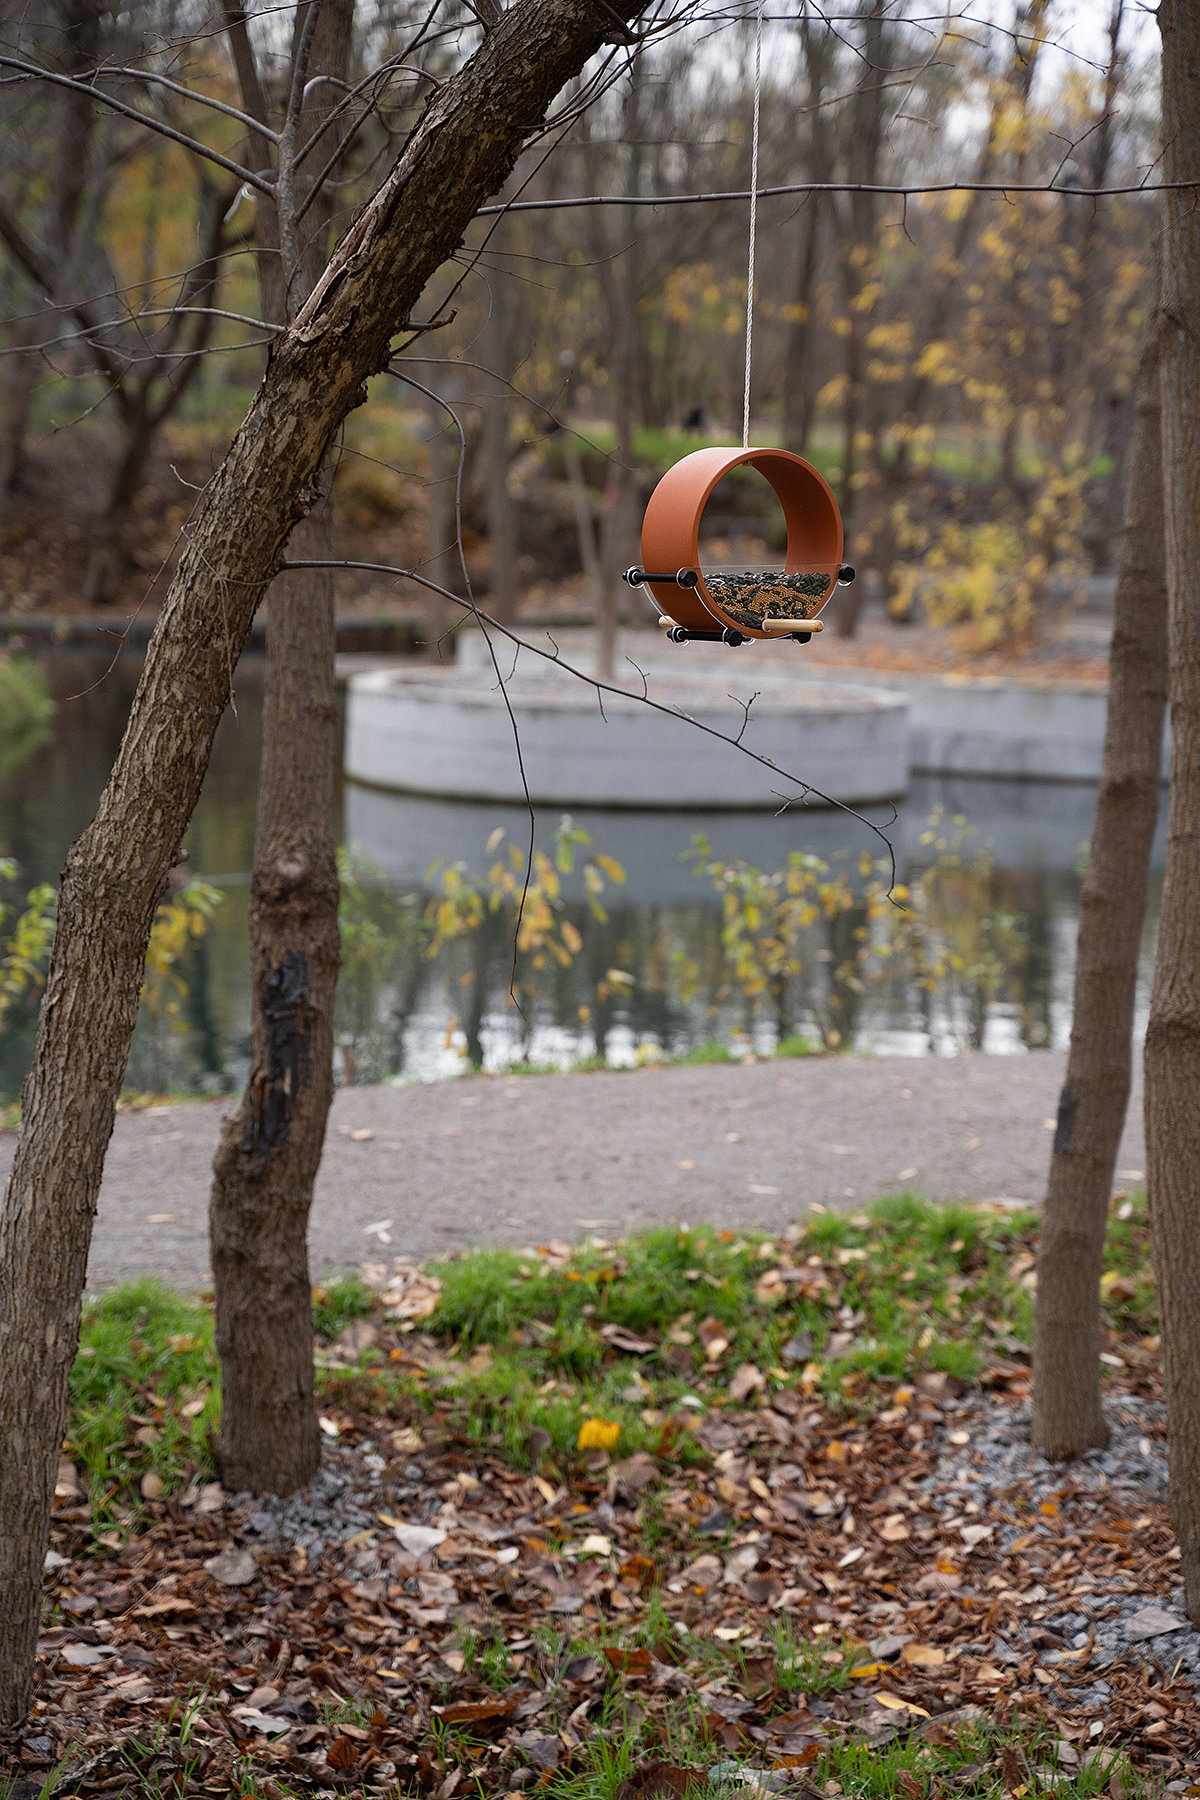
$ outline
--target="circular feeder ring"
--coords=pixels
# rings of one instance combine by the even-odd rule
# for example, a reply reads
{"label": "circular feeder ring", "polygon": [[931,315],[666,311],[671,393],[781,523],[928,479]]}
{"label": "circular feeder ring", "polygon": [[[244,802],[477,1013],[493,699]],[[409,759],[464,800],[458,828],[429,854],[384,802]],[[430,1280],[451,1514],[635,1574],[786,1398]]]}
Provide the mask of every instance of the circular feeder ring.
{"label": "circular feeder ring", "polygon": [[[820,472],[799,455],[779,449],[713,447],[692,452],[666,471],[647,502],[641,537],[641,559],[645,582],[661,609],[688,631],[721,634],[731,630],[745,637],[770,638],[788,634],[779,627],[814,620],[842,576],[843,526],[836,499]],[[744,463],[757,469],[771,486],[782,508],[787,529],[787,549],[783,571],[704,570],[699,555],[699,531],[705,506],[723,476]],[[685,571],[695,573],[694,584],[684,585],[678,577]],[[680,572],[659,578],[657,571]]]}

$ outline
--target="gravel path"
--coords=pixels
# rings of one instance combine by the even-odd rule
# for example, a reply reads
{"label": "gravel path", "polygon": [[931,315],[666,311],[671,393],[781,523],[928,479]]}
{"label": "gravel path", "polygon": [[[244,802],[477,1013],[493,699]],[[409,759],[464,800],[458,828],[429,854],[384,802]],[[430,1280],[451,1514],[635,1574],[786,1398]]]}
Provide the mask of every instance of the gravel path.
{"label": "gravel path", "polygon": [[[906,1186],[937,1198],[1040,1200],[1065,1056],[1044,1052],[1017,1057],[964,1056],[951,1059],[834,1058],[558,1076],[482,1077],[432,1085],[341,1090],[336,1097],[309,1230],[314,1276],[395,1253],[422,1258],[470,1245],[572,1240],[584,1232],[616,1233],[672,1218],[738,1228],[778,1228],[815,1204],[847,1209]],[[206,1220],[210,1164],[226,1102],[165,1105],[119,1116],[109,1151],[89,1269],[92,1289],[150,1270],[184,1290],[203,1286],[208,1276]],[[1117,1167],[1119,1180],[1133,1182],[1144,1168],[1140,1085],[1135,1093]],[[7,1175],[16,1138],[0,1133],[0,1179]]]}

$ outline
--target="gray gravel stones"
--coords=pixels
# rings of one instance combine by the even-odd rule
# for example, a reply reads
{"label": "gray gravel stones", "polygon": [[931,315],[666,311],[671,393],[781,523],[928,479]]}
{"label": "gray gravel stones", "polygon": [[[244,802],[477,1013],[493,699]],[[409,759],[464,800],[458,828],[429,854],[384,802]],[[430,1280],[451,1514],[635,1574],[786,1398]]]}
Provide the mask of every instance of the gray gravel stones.
{"label": "gray gravel stones", "polygon": [[[1105,1403],[1111,1441],[1105,1450],[1092,1450],[1071,1464],[1051,1463],[1029,1445],[1030,1405],[993,1401],[963,1405],[952,1416],[949,1429],[970,1431],[970,1443],[951,1446],[947,1437],[935,1474],[927,1483],[932,1509],[948,1514],[975,1500],[982,1516],[1003,1506],[1004,1497],[1019,1484],[1036,1504],[1060,1493],[1066,1483],[1085,1491],[1110,1493],[1130,1510],[1167,1498],[1167,1465],[1163,1406],[1136,1396],[1119,1395]],[[1182,1587],[1150,1594],[1117,1575],[1106,1590],[1076,1596],[1073,1611],[1040,1617],[1038,1627],[1062,1639],[1062,1648],[997,1639],[989,1652],[994,1663],[1019,1662],[1035,1647],[1043,1664],[1051,1666],[1095,1638],[1089,1666],[1098,1670],[1121,1663],[1148,1664],[1167,1675],[1178,1669],[1200,1684],[1200,1636],[1185,1619]],[[1075,1692],[1083,1703],[1101,1707],[1111,1694],[1110,1685],[1101,1678]],[[1031,1528],[1025,1523],[1004,1522],[996,1532],[995,1543],[1004,1550]],[[1032,1526],[1052,1536],[1052,1526]]]}
{"label": "gray gravel stones", "polygon": [[1071,1465],[1050,1462],[1028,1444],[1032,1409],[1027,1401],[1013,1406],[995,1400],[959,1409],[954,1424],[969,1427],[972,1441],[964,1448],[947,1445],[931,1487],[952,1483],[979,1498],[991,1498],[1019,1482],[1028,1483],[1035,1503],[1061,1490],[1065,1472],[1080,1489],[1109,1490],[1133,1502],[1166,1499],[1167,1469],[1163,1406],[1126,1394],[1110,1399],[1104,1408],[1111,1434],[1106,1450],[1091,1450]]}
{"label": "gray gravel stones", "polygon": [[[250,1547],[259,1545],[274,1552],[294,1545],[303,1548],[311,1565],[318,1565],[327,1545],[343,1543],[362,1533],[379,1531],[379,1510],[402,1505],[413,1518],[435,1510],[439,1502],[416,1480],[381,1482],[385,1464],[369,1443],[360,1446],[326,1445],[325,1462],[304,1491],[285,1499],[244,1493],[228,1496],[234,1534]],[[405,1477],[419,1469],[410,1464]]]}

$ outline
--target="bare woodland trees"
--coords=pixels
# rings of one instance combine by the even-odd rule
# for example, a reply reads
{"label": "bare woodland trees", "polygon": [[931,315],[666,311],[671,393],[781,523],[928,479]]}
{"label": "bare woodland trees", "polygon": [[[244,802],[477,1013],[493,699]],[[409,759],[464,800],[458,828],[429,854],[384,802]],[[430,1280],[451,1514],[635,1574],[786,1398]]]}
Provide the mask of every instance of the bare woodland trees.
{"label": "bare woodland trees", "polygon": [[[858,559],[900,564],[896,595],[925,548],[963,560],[953,529],[965,494],[931,463],[931,435],[946,433],[978,464],[1002,452],[1018,481],[1009,512],[1063,481],[1077,491],[1096,452],[1112,453],[1128,419],[1119,399],[1131,373],[1125,322],[1144,292],[1152,208],[1140,195],[1092,209],[1057,195],[969,193],[910,200],[832,193],[763,201],[761,231],[782,253],[760,260],[754,403],[760,417],[782,411],[788,442],[807,442],[848,499]],[[208,133],[231,151],[238,127],[208,108],[204,40],[172,61],[186,97],[123,65],[146,18],[186,19],[181,0],[144,0],[115,14],[86,0],[57,0],[45,9],[13,7],[0,17],[22,21],[25,73],[0,66],[12,117],[40,108],[49,145],[73,106],[89,132],[91,273],[67,280],[51,225],[53,183],[28,183],[18,132],[0,138],[0,220],[16,227],[5,268],[19,303],[6,335],[18,354],[12,393],[37,376],[42,325],[58,338],[54,375],[79,384],[81,407],[113,419],[112,484],[98,511],[127,509],[116,478],[127,446],[163,430],[159,400],[186,374],[186,394],[206,387],[204,345],[230,350],[233,331],[213,318],[247,266],[226,254],[211,266],[211,292],[171,284],[184,214],[243,237],[251,207],[230,208],[237,178],[219,162],[172,150],[171,207],[153,209],[155,139],[125,115],[106,128],[100,91],[163,126]],[[1060,187],[1136,183],[1148,163],[1149,110],[1139,104],[1137,58],[1120,47],[1122,0],[1114,0],[1106,66],[1065,76],[1053,58],[1053,19],[1042,0],[1029,0],[1007,21],[932,30],[917,8],[858,0],[834,33],[816,7],[801,10],[800,31],[769,21],[762,101],[762,183],[941,182],[968,166],[979,181],[1057,181]],[[504,424],[509,445],[538,438],[561,389],[560,351],[572,356],[577,417],[620,425],[624,367],[634,369],[634,430],[678,425],[699,406],[713,429],[732,429],[740,405],[740,338],[734,322],[745,295],[745,205],[538,214],[535,253],[514,216],[486,225],[521,276],[521,365],[502,420],[496,399],[487,409],[489,443]],[[750,172],[744,59],[698,61],[690,44],[665,44],[644,59],[637,147],[623,142],[618,92],[564,117],[556,157],[521,180],[519,200],[624,191],[636,147],[644,196],[745,190]],[[27,67],[67,64],[30,22],[89,12],[108,20],[100,47],[76,53],[84,87],[36,91]],[[439,359],[492,360],[480,330],[491,301],[477,277],[458,295],[459,319],[437,337]],[[510,531],[513,519],[499,485],[467,484],[468,524]],[[142,208],[155,223],[144,244],[111,252],[114,218]],[[595,507],[624,480],[615,453],[602,475],[591,458],[587,472]],[[159,245],[151,286],[126,304],[110,297],[130,288],[151,238]],[[371,38],[398,29],[406,0],[375,0]],[[94,581],[119,566],[101,519],[92,552]],[[129,360],[121,388],[101,373],[92,336],[111,362],[114,345]],[[620,346],[626,328],[615,301],[626,292],[635,301],[631,357]],[[255,180],[271,172],[267,138],[250,161]],[[1035,57],[1055,110],[1030,89]],[[463,420],[473,450],[479,428],[469,402]],[[1108,508],[1091,502],[1094,530],[1103,535]],[[155,389],[143,402],[136,389],[152,371]],[[95,248],[111,251],[108,274],[95,264]],[[37,284],[27,250],[55,292]]]}
{"label": "bare woodland trees", "polygon": [[1167,632],[1163,524],[1159,325],[1152,317],[1139,372],[1124,533],[1116,592],[1103,770],[1079,911],[1072,1034],[1042,1221],[1035,1306],[1033,1442],[1050,1457],[1073,1456],[1108,1441],[1100,1394],[1100,1278],[1113,1173],[1128,1105],[1138,952],[1145,912],[1151,847],[1157,818],[1167,677]]}
{"label": "bare woodland trees", "polygon": [[[0,196],[0,238],[20,279],[5,421],[0,437],[0,513],[21,480],[29,424],[39,383],[55,367],[91,368],[119,425],[90,539],[82,590],[89,604],[111,601],[127,568],[134,509],[158,435],[191,390],[213,341],[224,258],[236,228],[228,216],[239,187],[235,178],[201,156],[187,153],[195,237],[179,229],[179,192],[173,185],[159,204],[153,178],[140,249],[146,279],[125,293],[106,242],[106,221],[115,192],[140,157],[154,161],[160,141],[142,128],[141,119],[171,127],[167,119],[143,111],[148,89],[123,61],[137,57],[154,22],[145,6],[113,10],[92,0],[60,0],[33,15],[22,9],[0,27],[0,66],[9,70],[8,127]],[[157,280],[159,252],[182,239],[184,267],[173,279]],[[115,114],[93,86],[101,70],[110,71],[106,93],[127,111]],[[18,77],[43,67],[54,79],[18,82]],[[20,146],[35,147],[38,161],[28,166]]]}
{"label": "bare woodland trees", "polygon": [[95,820],[68,856],[60,895],[58,929],[35,1053],[23,1096],[23,1126],[0,1220],[0,1516],[0,1721],[19,1720],[29,1705],[41,1595],[41,1572],[96,1196],[131,1037],[151,920],[178,854],[229,689],[231,672],[263,592],[279,569],[290,532],[317,500],[319,475],[333,432],[362,395],[365,378],[387,365],[393,339],[482,200],[500,184],[556,94],[636,7],[625,0],[598,7],[590,0],[519,0],[493,28],[467,66],[437,89],[389,175],[357,217],[296,319],[276,343],[266,375],[227,456],[200,501],[148,655],[125,737]]}
{"label": "bare woodland trees", "polygon": [[1169,1499],[1173,1526],[1180,1544],[1187,1611],[1200,1624],[1200,347],[1195,324],[1200,315],[1200,9],[1193,0],[1162,0],[1158,14],[1162,38],[1164,229],[1162,313],[1163,462],[1170,656],[1171,764],[1167,854],[1155,977],[1145,1048],[1147,1168],[1161,1324],[1170,1452]]}

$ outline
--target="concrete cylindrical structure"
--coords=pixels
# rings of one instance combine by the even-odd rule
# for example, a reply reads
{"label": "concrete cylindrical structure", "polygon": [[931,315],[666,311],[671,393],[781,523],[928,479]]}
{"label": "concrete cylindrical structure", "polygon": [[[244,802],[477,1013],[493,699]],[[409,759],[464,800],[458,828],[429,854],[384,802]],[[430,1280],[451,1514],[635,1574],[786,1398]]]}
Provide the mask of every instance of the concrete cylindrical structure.
{"label": "concrete cylindrical structure", "polygon": [[[558,670],[526,675],[524,654],[502,693],[490,669],[385,669],[354,676],[348,691],[345,769],[349,778],[402,792],[518,803],[524,798],[514,728],[532,800],[546,806],[663,809],[778,808],[788,793],[801,797],[790,776],[797,777],[834,801],[856,804],[901,795],[908,783],[908,703],[904,697],[855,686],[826,687],[757,677],[749,721],[741,701],[730,699],[728,671],[706,671],[652,683],[652,693],[664,709],[655,711],[634,694],[604,694],[602,712],[593,690]],[[697,725],[736,739],[775,766],[764,766]]]}

